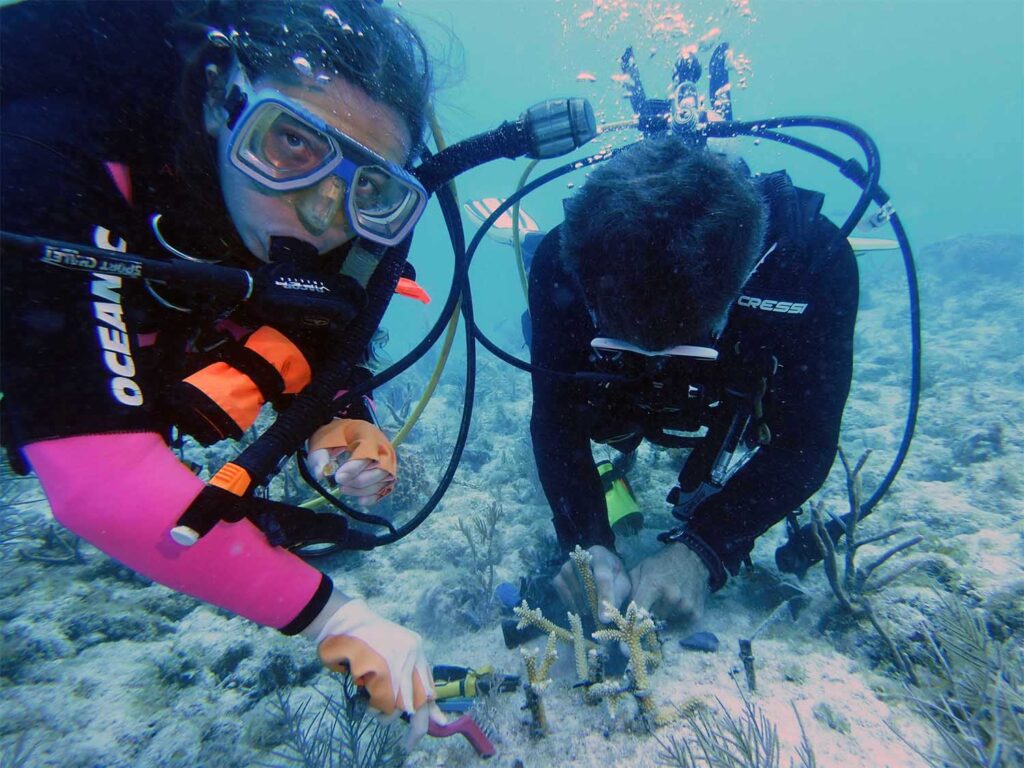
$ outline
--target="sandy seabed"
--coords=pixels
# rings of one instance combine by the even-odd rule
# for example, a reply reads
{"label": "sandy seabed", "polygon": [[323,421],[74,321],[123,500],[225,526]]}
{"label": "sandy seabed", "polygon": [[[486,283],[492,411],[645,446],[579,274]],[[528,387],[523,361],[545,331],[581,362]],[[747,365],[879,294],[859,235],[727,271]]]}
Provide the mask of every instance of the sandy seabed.
{"label": "sandy seabed", "polygon": [[[25,766],[128,767],[287,765],[273,754],[285,736],[273,703],[280,692],[298,704],[329,684],[306,641],[282,636],[142,580],[86,544],[62,546],[33,481],[7,479],[3,486],[0,598],[0,740],[7,760],[21,737]],[[920,416],[913,446],[897,482],[862,528],[866,535],[897,525],[925,539],[907,555],[928,560],[876,597],[876,612],[898,644],[914,644],[943,593],[997,614],[1004,630],[1019,644],[1024,623],[1024,439],[1016,428],[1024,399],[1024,241],[1009,237],[962,237],[928,246],[919,255],[924,353]],[[796,756],[803,728],[820,766],[923,766],[940,745],[936,733],[905,699],[905,690],[871,627],[835,621],[834,602],[820,565],[799,582],[776,573],[773,553],[786,536],[781,524],[759,540],[753,566],[712,598],[700,625],[661,630],[663,660],[650,676],[657,709],[693,708],[695,701],[738,717],[745,698],[777,727],[783,766]],[[474,426],[457,480],[435,513],[408,539],[379,551],[332,556],[318,562],[345,590],[365,596],[377,611],[422,633],[432,662],[494,668],[523,676],[521,651],[505,649],[498,624],[472,571],[473,558],[456,521],[470,521],[500,503],[497,531],[501,547],[494,581],[510,581],[539,568],[554,539],[529,452],[529,380],[486,357],[481,360]],[[569,650],[562,647],[544,698],[550,729],[542,739],[530,738],[522,691],[497,695],[481,714],[492,730],[500,766],[660,766],[663,742],[687,737],[689,725],[679,716],[649,733],[627,707],[583,704]],[[850,457],[872,449],[864,474],[865,489],[874,488],[885,473],[901,436],[907,401],[909,336],[905,285],[895,252],[861,256],[862,290],[854,386],[844,420],[843,445]],[[393,506],[424,501],[454,438],[463,387],[456,359],[401,454],[403,487]],[[644,447],[630,476],[648,526],[619,547],[629,565],[659,547],[654,536],[671,523],[664,495],[674,479],[681,455]],[[412,766],[471,766],[477,758],[462,739],[426,740],[407,762]],[[739,669],[737,643],[761,627],[753,646],[758,689],[751,694]],[[838,464],[819,496],[838,513],[846,511],[845,479]],[[721,641],[717,653],[686,652],[677,641],[696,630],[712,631]],[[808,595],[800,614],[774,610],[795,593],[795,584]],[[885,551],[880,543],[864,555]]]}

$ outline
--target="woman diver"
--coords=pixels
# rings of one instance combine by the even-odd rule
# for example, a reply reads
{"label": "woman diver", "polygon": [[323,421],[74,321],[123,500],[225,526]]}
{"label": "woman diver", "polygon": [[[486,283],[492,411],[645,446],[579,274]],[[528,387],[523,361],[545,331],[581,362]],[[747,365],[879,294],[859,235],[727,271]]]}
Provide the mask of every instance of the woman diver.
{"label": "woman diver", "polygon": [[[41,2],[10,5],[1,11],[3,92],[0,212],[5,230],[161,259],[212,259],[251,270],[298,264],[311,279],[333,279],[359,243],[391,246],[407,238],[425,206],[426,193],[406,169],[422,148],[433,81],[422,39],[401,18],[378,3],[338,0],[332,5],[294,1],[229,3]],[[290,635],[301,634],[316,642],[322,662],[365,683],[371,706],[382,713],[411,715],[410,746],[439,718],[420,636],[376,615],[363,600],[349,598],[326,576],[286,549],[274,547],[251,521],[222,522],[192,546],[182,546],[169,532],[205,486],[169,447],[172,425],[207,444],[243,434],[265,402],[278,403],[307,385],[325,356],[323,335],[289,323],[290,318],[246,305],[226,313],[193,289],[40,266],[9,252],[3,259],[3,434],[13,463],[37,473],[56,520],[118,561],[155,581]],[[394,450],[356,405],[311,442],[314,470],[330,467],[342,492],[370,504],[389,492],[395,478]]]}

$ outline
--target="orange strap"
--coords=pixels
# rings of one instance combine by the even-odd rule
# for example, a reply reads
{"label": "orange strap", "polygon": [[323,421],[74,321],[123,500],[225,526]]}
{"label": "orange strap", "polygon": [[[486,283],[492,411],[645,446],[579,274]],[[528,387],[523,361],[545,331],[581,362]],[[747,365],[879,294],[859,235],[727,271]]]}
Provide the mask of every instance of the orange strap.
{"label": "orange strap", "polygon": [[[207,366],[184,380],[203,393],[237,424],[240,430],[245,431],[254,423],[265,400],[257,385],[245,374],[224,362],[218,362]],[[251,333],[244,346],[254,351],[269,362],[280,374],[284,382],[284,394],[299,393],[311,380],[311,369],[304,355],[287,337],[272,327],[264,326]]]}
{"label": "orange strap", "polygon": [[337,419],[322,427],[312,434],[309,440],[308,450],[312,451],[322,448],[347,450],[353,459],[367,459],[377,462],[378,466],[397,477],[397,458],[395,450],[383,432],[370,422],[356,419]]}
{"label": "orange strap", "polygon": [[333,671],[351,675],[356,685],[364,687],[369,695],[369,704],[387,716],[397,709],[404,711],[418,710],[428,701],[427,688],[417,672],[413,674],[413,707],[405,706],[400,693],[396,697],[388,666],[384,658],[363,641],[346,635],[336,635],[324,639],[319,645],[318,654],[323,664]]}
{"label": "orange strap", "polygon": [[247,338],[245,346],[258,353],[274,366],[281,375],[285,385],[283,392],[287,394],[297,394],[310,382],[312,374],[310,367],[305,357],[295,344],[286,336],[270,326],[262,326]]}

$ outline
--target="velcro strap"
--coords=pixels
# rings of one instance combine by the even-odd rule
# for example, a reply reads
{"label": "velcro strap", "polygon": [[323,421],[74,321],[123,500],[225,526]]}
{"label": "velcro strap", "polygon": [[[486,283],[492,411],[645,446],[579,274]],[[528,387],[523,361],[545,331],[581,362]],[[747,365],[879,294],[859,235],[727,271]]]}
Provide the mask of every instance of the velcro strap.
{"label": "velcro strap", "polygon": [[271,401],[284,391],[285,383],[281,374],[269,361],[257,352],[237,342],[231,342],[222,345],[214,351],[214,360],[225,363],[249,377],[260,391],[264,401]]}

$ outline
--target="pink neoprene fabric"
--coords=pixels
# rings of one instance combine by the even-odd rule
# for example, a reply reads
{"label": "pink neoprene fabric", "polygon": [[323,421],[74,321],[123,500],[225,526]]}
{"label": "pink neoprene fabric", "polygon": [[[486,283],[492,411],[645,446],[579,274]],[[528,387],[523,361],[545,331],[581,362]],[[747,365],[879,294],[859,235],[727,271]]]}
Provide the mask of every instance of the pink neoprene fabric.
{"label": "pink neoprene fabric", "polygon": [[321,573],[288,551],[270,546],[261,532],[246,519],[236,523],[221,523],[192,547],[181,547],[168,534],[183,511],[203,488],[203,482],[182,465],[156,433],[123,433],[64,438],[34,443],[24,450],[48,497],[54,517],[67,528],[128,567],[164,585],[226,609],[264,625],[280,628],[288,624],[306,607],[321,582]]}

